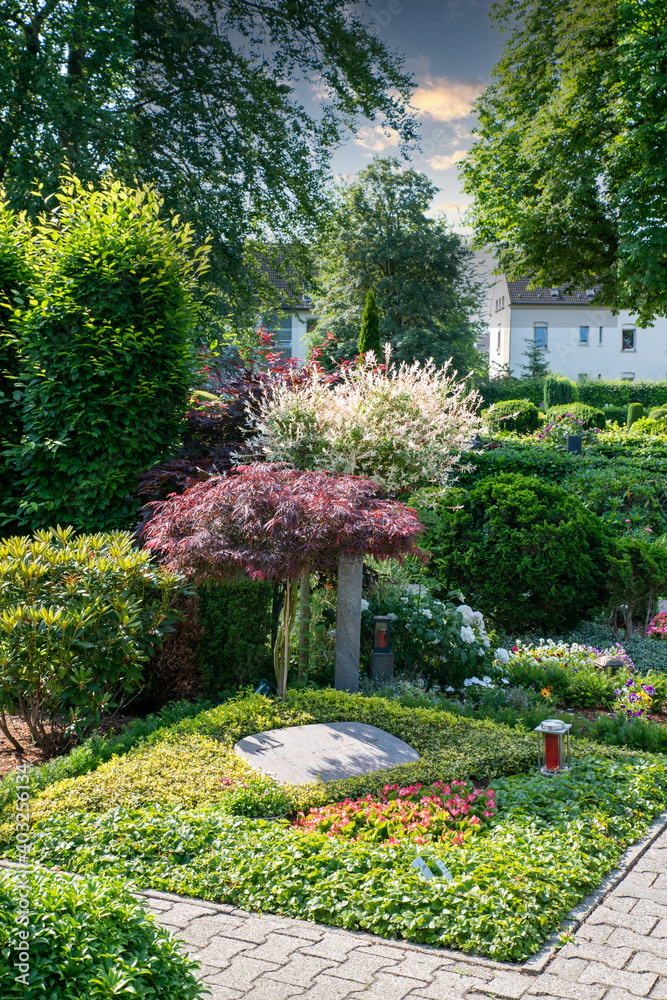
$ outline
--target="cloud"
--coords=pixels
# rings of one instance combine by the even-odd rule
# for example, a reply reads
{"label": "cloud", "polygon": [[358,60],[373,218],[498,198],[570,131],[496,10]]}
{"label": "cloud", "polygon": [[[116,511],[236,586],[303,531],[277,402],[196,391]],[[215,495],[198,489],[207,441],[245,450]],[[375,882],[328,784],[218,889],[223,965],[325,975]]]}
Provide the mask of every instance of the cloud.
{"label": "cloud", "polygon": [[399,138],[398,133],[390,128],[386,134],[381,125],[374,127],[363,127],[359,129],[354,139],[355,143],[375,153],[379,153],[392,146],[398,146]]}
{"label": "cloud", "polygon": [[429,157],[426,161],[431,168],[435,170],[448,170],[455,164],[463,160],[467,155],[467,150],[458,150],[450,155],[441,155]]}
{"label": "cloud", "polygon": [[471,112],[471,103],[486,89],[484,82],[471,80],[452,80],[446,77],[432,77],[426,74],[412,96],[412,105],[420,112],[423,117],[442,122],[447,122],[467,117]]}

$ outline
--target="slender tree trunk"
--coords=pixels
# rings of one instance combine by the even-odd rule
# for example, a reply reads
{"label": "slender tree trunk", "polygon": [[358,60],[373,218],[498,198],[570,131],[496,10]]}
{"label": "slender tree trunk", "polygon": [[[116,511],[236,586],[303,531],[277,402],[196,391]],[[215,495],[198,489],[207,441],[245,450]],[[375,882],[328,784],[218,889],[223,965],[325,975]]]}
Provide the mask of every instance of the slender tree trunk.
{"label": "slender tree trunk", "polygon": [[309,663],[309,646],[311,615],[311,598],[310,571],[307,567],[301,572],[299,588],[299,607],[300,615],[298,649],[298,680],[302,682],[306,679]]}
{"label": "slender tree trunk", "polygon": [[0,711],[0,729],[4,734],[7,739],[19,753],[23,754],[25,751],[19,742],[14,738],[9,729],[4,710]]}
{"label": "slender tree trunk", "polygon": [[298,581],[288,579],[285,588],[285,599],[282,620],[277,636],[273,651],[274,663],[278,694],[283,701],[285,698],[290,648],[290,635],[295,613]]}

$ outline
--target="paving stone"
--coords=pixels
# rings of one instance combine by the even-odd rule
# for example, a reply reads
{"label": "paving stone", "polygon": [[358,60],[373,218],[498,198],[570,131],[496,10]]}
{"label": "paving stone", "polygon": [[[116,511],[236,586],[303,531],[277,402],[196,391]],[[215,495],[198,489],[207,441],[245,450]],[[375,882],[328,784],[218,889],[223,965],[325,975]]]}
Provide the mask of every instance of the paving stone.
{"label": "paving stone", "polygon": [[241,923],[238,927],[225,932],[228,937],[255,943],[262,944],[272,932],[281,930],[282,920],[255,916],[257,915],[253,915]]}
{"label": "paving stone", "polygon": [[591,986],[567,981],[548,972],[537,977],[530,985],[525,998],[540,996],[540,1000],[546,996],[565,998],[565,1000],[599,1000],[604,995],[606,987],[602,986]]}
{"label": "paving stone", "polygon": [[[590,961],[597,961],[611,967],[620,969],[624,967],[630,959],[634,950],[630,947],[613,947],[582,942],[574,944],[569,943],[560,951],[560,956],[568,958],[575,958]],[[553,962],[550,971],[556,963]]]}
{"label": "paving stone", "polygon": [[284,1000],[291,997],[301,997],[303,994],[303,988],[281,982],[266,979],[262,977],[251,989],[243,994],[244,1000]]}
{"label": "paving stone", "polygon": [[379,973],[374,978],[369,988],[360,991],[357,985],[357,991],[349,995],[356,1000],[401,1000],[411,994],[413,990],[424,985],[418,981],[386,973]]}
{"label": "paving stone", "polygon": [[511,972],[501,972],[496,974],[486,987],[489,992],[504,998],[510,998],[510,1000],[521,997],[526,993],[534,981],[534,977]]}
{"label": "paving stone", "polygon": [[[358,947],[355,953],[362,954],[368,954],[375,955],[399,962],[403,960],[406,956],[409,956],[413,953],[407,952],[404,948],[396,947],[392,947],[388,945],[373,944],[368,946]],[[442,959],[437,960],[442,964]]]}
{"label": "paving stone", "polygon": [[242,955],[234,957],[226,968],[220,971],[216,976],[209,977],[204,981],[246,992],[256,979],[264,973],[273,972],[276,968],[275,964],[259,960],[250,959]]}
{"label": "paving stone", "polygon": [[219,935],[224,937],[239,927],[239,921],[224,914],[217,914],[213,916],[207,916],[192,921],[180,932],[183,939],[190,944],[202,947],[206,945],[209,939]]}
{"label": "paving stone", "polygon": [[390,964],[390,960],[380,956],[359,954],[358,952],[352,952],[346,960],[336,967],[329,970],[330,975],[362,983],[370,983],[378,971]]}
{"label": "paving stone", "polygon": [[352,991],[356,989],[356,985],[349,980],[335,979],[326,975],[318,976],[316,983],[305,993],[299,994],[299,1000],[346,1000],[352,995]]}
{"label": "paving stone", "polygon": [[611,947],[629,947],[634,951],[647,951],[660,957],[667,957],[667,940],[659,937],[639,935],[628,929],[622,928],[614,928],[606,943]]}
{"label": "paving stone", "polygon": [[429,982],[433,979],[433,976],[436,971],[442,968],[442,960],[437,956],[429,956],[421,954],[408,954],[405,960],[391,967],[392,974]]}
{"label": "paving stone", "polygon": [[331,976],[334,971],[331,967],[331,961],[321,958],[298,953],[284,966],[271,972],[268,977],[274,980],[306,988],[311,986],[315,977],[327,969],[327,975]]}
{"label": "paving stone", "polygon": [[636,995],[622,988],[613,988],[605,994],[605,1000],[636,1000]]}
{"label": "paving stone", "polygon": [[591,962],[580,978],[580,982],[592,984],[602,984],[614,987],[620,987],[637,996],[646,996],[656,981],[657,975],[649,972],[643,973],[629,972],[615,969],[611,969],[607,966],[597,962]]}
{"label": "paving stone", "polygon": [[179,903],[171,906],[170,911],[164,911],[160,919],[178,927],[185,927],[192,920],[197,917],[215,914],[213,909],[202,906],[197,906],[187,903]]}
{"label": "paving stone", "polygon": [[631,877],[632,881],[647,888],[652,887],[657,889],[664,888],[656,883],[660,876],[653,871],[640,871],[636,869],[633,869]]}
{"label": "paving stone", "polygon": [[588,919],[588,923],[593,924],[605,924],[617,927],[624,927],[631,930],[640,935],[648,935],[657,922],[657,918],[651,917],[633,917],[632,914],[625,914],[614,911],[610,909],[603,904],[593,911]]}
{"label": "paving stone", "polygon": [[247,947],[247,943],[222,937],[216,937],[207,945],[203,948],[193,950],[194,957],[203,964],[215,966],[219,968],[225,967],[232,958]]}
{"label": "paving stone", "polygon": [[343,961],[354,950],[357,945],[357,941],[349,935],[339,934],[325,933],[320,941],[313,945],[305,947],[303,950],[304,954],[322,957],[336,961]]}
{"label": "paving stone", "polygon": [[659,979],[650,994],[650,1000],[667,1000],[667,982],[663,979]]}
{"label": "paving stone", "polygon": [[239,1000],[244,994],[234,989],[230,989],[226,987],[213,984],[208,986],[210,991],[207,995],[210,1000]]}
{"label": "paving stone", "polygon": [[496,969],[475,964],[475,965],[462,962],[453,964],[451,971],[459,974],[463,976],[469,976],[487,981],[493,979],[496,974]]}
{"label": "paving stone", "polygon": [[279,964],[286,962],[291,954],[299,948],[303,946],[303,941],[297,938],[283,934],[274,933],[270,935],[264,943],[246,952],[249,957],[262,959]]}
{"label": "paving stone", "polygon": [[584,941],[598,944],[602,944],[606,942],[614,929],[603,924],[590,924],[586,921],[576,933],[575,938],[577,942]]}
{"label": "paving stone", "polygon": [[640,972],[654,972],[661,976],[667,977],[667,956],[663,957],[659,957],[647,951],[638,951],[634,955],[630,963],[627,967],[627,971]]}
{"label": "paving stone", "polygon": [[667,919],[661,919],[654,927],[651,932],[651,937],[662,938],[667,938]]}
{"label": "paving stone", "polygon": [[549,971],[551,975],[565,980],[569,982],[574,982],[578,981],[581,975],[589,963],[586,959],[575,957],[567,957],[560,954],[549,966]]}
{"label": "paving stone", "polygon": [[[630,897],[630,896],[618,897],[612,895],[605,900],[605,906],[614,911],[624,913],[629,913],[638,904],[638,899]],[[651,877],[655,877],[653,874]]]}

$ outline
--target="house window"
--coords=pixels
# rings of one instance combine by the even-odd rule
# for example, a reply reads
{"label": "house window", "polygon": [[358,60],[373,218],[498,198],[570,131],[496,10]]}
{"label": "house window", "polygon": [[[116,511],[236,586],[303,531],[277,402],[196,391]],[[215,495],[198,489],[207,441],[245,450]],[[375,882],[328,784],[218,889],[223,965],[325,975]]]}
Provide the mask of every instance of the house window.
{"label": "house window", "polygon": [[271,318],[267,319],[264,325],[267,332],[273,336],[276,346],[276,352],[280,353],[285,357],[291,357],[292,349],[292,318],[291,314],[280,318],[274,314]]}
{"label": "house window", "polygon": [[622,329],[622,351],[636,351],[636,332],[634,327],[628,327]]}
{"label": "house window", "polygon": [[620,376],[621,380],[628,381],[634,381],[635,377],[635,372],[621,372]]}
{"label": "house window", "polygon": [[546,348],[547,346],[547,324],[535,324],[534,329],[534,342],[537,347]]}
{"label": "house window", "polygon": [[501,347],[501,329],[499,326],[497,333],[497,344],[496,351],[500,353]]}
{"label": "house window", "polygon": [[579,342],[581,345],[588,344],[589,340],[589,330],[588,326],[580,326],[579,331]]}
{"label": "house window", "polygon": [[584,382],[588,380],[588,374],[586,373],[579,373],[578,376],[578,381],[580,382]]}
{"label": "house window", "polygon": [[599,344],[602,345],[603,343],[603,328],[601,325],[599,328]]}

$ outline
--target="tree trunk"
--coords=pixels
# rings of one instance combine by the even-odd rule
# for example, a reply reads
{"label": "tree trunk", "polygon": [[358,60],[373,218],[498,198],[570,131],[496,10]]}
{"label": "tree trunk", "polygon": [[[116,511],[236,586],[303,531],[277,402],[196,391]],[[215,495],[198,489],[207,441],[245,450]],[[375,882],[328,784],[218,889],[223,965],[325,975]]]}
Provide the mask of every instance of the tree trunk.
{"label": "tree trunk", "polygon": [[300,615],[298,649],[298,680],[302,682],[306,679],[309,663],[309,646],[311,615],[311,598],[310,571],[307,567],[301,572],[299,590],[299,607]]}
{"label": "tree trunk", "polygon": [[290,634],[295,612],[298,581],[288,579],[286,583],[282,622],[278,631],[273,653],[274,665],[278,694],[282,700],[285,700],[290,647]]}

